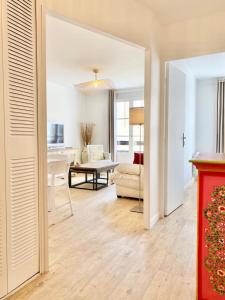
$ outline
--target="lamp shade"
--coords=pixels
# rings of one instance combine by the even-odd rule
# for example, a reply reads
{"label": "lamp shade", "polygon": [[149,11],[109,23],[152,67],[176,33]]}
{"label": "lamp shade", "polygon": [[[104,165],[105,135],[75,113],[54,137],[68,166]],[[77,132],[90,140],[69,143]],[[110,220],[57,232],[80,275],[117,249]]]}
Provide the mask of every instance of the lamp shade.
{"label": "lamp shade", "polygon": [[113,89],[113,85],[111,81],[107,79],[104,79],[98,80],[97,79],[92,81],[82,83],[75,85],[75,87],[81,90],[108,90]]}
{"label": "lamp shade", "polygon": [[113,84],[111,80],[105,79],[97,79],[99,71],[100,70],[96,69],[91,70],[93,71],[95,78],[94,80],[89,81],[78,84],[75,84],[75,87],[81,90],[108,90],[113,89]]}
{"label": "lamp shade", "polygon": [[144,107],[132,107],[134,108],[130,108],[129,113],[129,121],[130,125],[140,125],[144,124]]}

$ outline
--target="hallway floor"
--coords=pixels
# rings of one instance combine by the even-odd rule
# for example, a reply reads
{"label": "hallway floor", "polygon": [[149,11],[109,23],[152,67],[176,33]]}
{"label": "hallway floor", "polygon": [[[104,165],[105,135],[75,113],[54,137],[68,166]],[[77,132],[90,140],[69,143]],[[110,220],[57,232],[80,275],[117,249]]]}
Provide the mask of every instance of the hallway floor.
{"label": "hallway floor", "polygon": [[194,188],[187,190],[185,204],[168,217],[161,221],[150,231],[143,230],[143,215],[128,211],[138,202],[132,200],[124,199],[116,199],[115,186],[111,186],[98,192],[90,191],[71,190],[74,210],[74,216],[67,218],[69,211],[68,207],[58,209],[57,215],[50,216],[49,238],[50,254],[50,272],[36,279],[14,295],[8,298],[22,300],[120,300],[124,299],[137,300],[194,300],[195,296],[196,226],[196,192]]}

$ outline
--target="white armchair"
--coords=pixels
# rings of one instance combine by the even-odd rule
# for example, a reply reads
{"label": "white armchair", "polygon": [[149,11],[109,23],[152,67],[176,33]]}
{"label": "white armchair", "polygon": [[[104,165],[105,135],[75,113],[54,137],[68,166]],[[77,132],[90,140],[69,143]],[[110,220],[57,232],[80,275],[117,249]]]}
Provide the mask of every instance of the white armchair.
{"label": "white armchair", "polygon": [[116,189],[117,197],[120,197],[139,198],[139,178],[140,180],[140,195],[143,200],[143,186],[144,170],[143,165],[140,166],[136,164],[121,164],[117,167],[116,167],[114,172],[111,176],[111,178],[112,182],[116,184]]}
{"label": "white armchair", "polygon": [[111,161],[111,154],[107,152],[104,152],[104,146],[102,145],[88,145],[82,152],[82,163],[94,162],[96,161],[107,160]]}

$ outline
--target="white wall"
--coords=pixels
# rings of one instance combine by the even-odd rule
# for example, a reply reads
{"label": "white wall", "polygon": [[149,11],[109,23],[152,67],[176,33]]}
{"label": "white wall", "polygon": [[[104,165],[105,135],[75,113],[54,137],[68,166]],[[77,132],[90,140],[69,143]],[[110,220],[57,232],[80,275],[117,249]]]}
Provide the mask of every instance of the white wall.
{"label": "white wall", "polygon": [[216,118],[217,96],[217,79],[207,79],[205,80],[198,80],[197,83],[196,111],[196,151],[201,152],[216,152]]}
{"label": "white wall", "polygon": [[108,95],[108,91],[94,91],[96,92],[92,92],[85,95],[85,111],[83,116],[83,120],[87,122],[91,122],[95,123],[94,133],[92,143],[95,144],[103,144],[104,146],[104,150],[107,151],[109,150],[109,111],[108,113],[109,106]]}
{"label": "white wall", "polygon": [[108,91],[103,91],[89,92],[87,95],[69,86],[61,86],[51,82],[47,82],[47,120],[51,122],[61,123],[65,126],[64,130],[65,144],[66,147],[81,147],[80,130],[80,122],[92,122],[96,124],[94,131],[92,143],[95,144],[103,144],[105,151],[108,151],[109,143],[108,105]]}
{"label": "white wall", "polygon": [[[149,155],[149,165],[145,165],[145,175],[148,167],[150,170],[150,185],[145,180],[145,189],[148,189],[150,194],[150,216],[151,220],[150,224],[151,228],[157,222],[160,217],[160,181],[160,169],[159,171],[160,163],[160,150],[159,146],[160,140],[160,103],[159,99],[160,93],[160,58],[156,50],[157,49],[152,49],[151,56],[151,63],[150,74],[147,74],[148,70],[146,70],[146,82],[150,76],[151,84],[150,91],[151,96],[146,95],[145,104],[145,139],[149,140],[150,146],[150,150],[148,154],[145,149],[145,163],[146,161],[146,155]],[[147,62],[148,60],[147,56],[146,58]]]}
{"label": "white wall", "polygon": [[64,124],[64,129],[65,147],[80,147],[80,123],[83,117],[85,109],[85,96],[76,90],[72,87],[56,85],[56,84],[47,81],[47,120],[51,122],[62,123]]}
{"label": "white wall", "polygon": [[161,26],[148,6],[139,1],[133,0],[109,0],[105,1],[101,0],[67,0],[66,2],[61,0],[42,0],[47,9],[62,16],[88,27],[92,27],[100,31],[139,45],[146,47],[151,47],[153,39],[156,44],[159,44]]}
{"label": "white wall", "polygon": [[161,39],[162,43],[162,53],[164,58],[168,60],[196,56],[213,53],[224,52],[225,50],[225,12],[219,13],[199,18],[193,18],[189,20],[182,22],[178,22],[168,25],[163,28],[164,34]]}

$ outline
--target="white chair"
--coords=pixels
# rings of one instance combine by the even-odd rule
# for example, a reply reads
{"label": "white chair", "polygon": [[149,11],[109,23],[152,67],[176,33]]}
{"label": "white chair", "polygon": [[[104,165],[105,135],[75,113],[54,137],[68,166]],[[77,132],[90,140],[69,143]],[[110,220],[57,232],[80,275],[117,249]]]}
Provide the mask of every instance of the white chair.
{"label": "white chair", "polygon": [[55,204],[55,189],[60,187],[64,187],[67,193],[69,201],[62,206],[68,204],[70,205],[71,217],[73,214],[73,212],[71,199],[69,187],[68,182],[68,175],[70,166],[70,162],[67,160],[60,160],[54,159],[56,160],[50,160],[48,163],[48,193],[49,207],[49,211],[54,211],[56,207]]}
{"label": "white chair", "polygon": [[104,152],[104,146],[102,145],[87,145],[84,150],[83,150],[81,155],[82,157],[82,163],[94,162],[99,161],[104,161],[106,160],[111,161],[111,154],[108,152]]}

